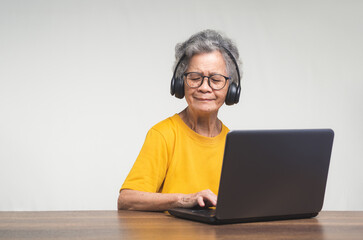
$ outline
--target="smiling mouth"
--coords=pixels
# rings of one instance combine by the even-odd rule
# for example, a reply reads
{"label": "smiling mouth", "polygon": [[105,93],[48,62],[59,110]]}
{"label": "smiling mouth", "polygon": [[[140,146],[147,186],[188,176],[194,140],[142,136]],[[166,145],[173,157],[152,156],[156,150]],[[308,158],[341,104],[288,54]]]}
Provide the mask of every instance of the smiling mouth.
{"label": "smiling mouth", "polygon": [[195,98],[199,101],[212,101],[215,99],[211,99],[199,98]]}

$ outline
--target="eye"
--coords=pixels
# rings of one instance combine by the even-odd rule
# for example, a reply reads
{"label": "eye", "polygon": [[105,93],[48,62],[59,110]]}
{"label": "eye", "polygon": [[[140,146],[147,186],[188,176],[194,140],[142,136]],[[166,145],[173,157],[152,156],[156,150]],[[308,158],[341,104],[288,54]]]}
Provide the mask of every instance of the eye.
{"label": "eye", "polygon": [[217,83],[218,82],[224,82],[225,80],[225,78],[221,75],[214,75],[209,78],[212,80],[212,81]]}
{"label": "eye", "polygon": [[212,81],[216,83],[222,82],[223,80],[211,78]]}
{"label": "eye", "polygon": [[201,74],[197,73],[189,73],[187,76],[188,80],[197,81],[201,80],[202,76],[201,78]]}
{"label": "eye", "polygon": [[188,79],[192,80],[196,80],[194,81],[200,80],[200,77],[191,77]]}

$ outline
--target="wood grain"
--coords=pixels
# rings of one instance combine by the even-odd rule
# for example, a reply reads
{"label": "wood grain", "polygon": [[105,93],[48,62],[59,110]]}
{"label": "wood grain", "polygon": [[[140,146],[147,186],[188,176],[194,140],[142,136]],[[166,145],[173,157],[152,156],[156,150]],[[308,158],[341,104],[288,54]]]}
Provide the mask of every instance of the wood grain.
{"label": "wood grain", "polygon": [[363,239],[363,212],[322,212],[315,218],[307,219],[249,223],[222,225],[215,226],[176,218],[167,214],[158,212],[112,211],[56,211],[54,212],[0,212],[0,239],[116,239],[230,239]]}

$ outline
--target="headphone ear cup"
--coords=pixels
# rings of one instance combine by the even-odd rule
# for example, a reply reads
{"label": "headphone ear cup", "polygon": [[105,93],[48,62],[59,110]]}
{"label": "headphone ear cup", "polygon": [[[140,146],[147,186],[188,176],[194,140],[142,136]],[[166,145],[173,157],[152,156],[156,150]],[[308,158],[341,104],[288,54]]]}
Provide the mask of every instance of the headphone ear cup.
{"label": "headphone ear cup", "polygon": [[226,105],[232,105],[236,103],[238,103],[239,99],[240,92],[240,88],[238,88],[236,83],[234,82],[233,82],[229,85],[227,93],[225,100]]}
{"label": "headphone ear cup", "polygon": [[241,88],[239,85],[237,88],[237,91],[234,102],[235,102],[236,105],[238,103],[240,98]]}
{"label": "headphone ear cup", "polygon": [[177,77],[176,77],[174,82],[174,86],[175,96],[176,97],[180,99],[182,99],[184,96],[184,82],[183,78]]}
{"label": "headphone ear cup", "polygon": [[171,80],[170,93],[172,96],[175,94],[175,80],[174,75]]}
{"label": "headphone ear cup", "polygon": [[186,56],[185,53],[179,60],[175,67],[173,75],[171,82],[171,86],[170,91],[171,95],[175,95],[175,97],[182,99],[184,96],[184,81],[183,77],[176,77],[178,68],[181,63]]}

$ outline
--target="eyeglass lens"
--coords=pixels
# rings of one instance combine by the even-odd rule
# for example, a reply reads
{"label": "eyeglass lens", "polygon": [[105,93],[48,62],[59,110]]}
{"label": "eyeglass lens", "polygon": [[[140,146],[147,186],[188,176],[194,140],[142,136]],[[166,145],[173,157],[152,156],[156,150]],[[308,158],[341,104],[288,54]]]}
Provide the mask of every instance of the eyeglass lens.
{"label": "eyeglass lens", "polygon": [[190,87],[195,88],[200,87],[203,83],[204,78],[207,77],[208,79],[209,86],[213,89],[216,90],[222,89],[225,85],[226,83],[227,77],[224,76],[219,74],[215,74],[208,77],[209,76],[204,76],[200,73],[194,72],[190,72],[192,73],[187,73],[185,76],[187,85]]}

